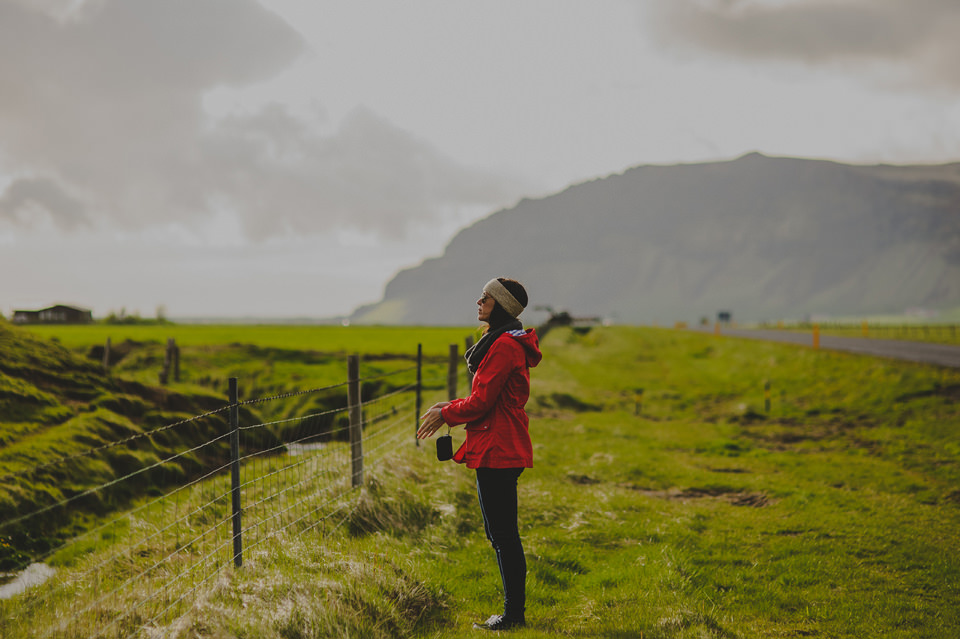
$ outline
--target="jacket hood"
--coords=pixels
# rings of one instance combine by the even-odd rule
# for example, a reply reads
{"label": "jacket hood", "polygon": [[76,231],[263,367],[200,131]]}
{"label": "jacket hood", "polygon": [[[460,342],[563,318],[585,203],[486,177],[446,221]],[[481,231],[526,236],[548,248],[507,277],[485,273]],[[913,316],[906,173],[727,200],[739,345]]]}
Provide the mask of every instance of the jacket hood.
{"label": "jacket hood", "polygon": [[510,331],[505,334],[523,346],[526,357],[526,362],[528,366],[533,367],[537,366],[542,359],[542,354],[539,348],[538,337],[534,328],[532,328]]}

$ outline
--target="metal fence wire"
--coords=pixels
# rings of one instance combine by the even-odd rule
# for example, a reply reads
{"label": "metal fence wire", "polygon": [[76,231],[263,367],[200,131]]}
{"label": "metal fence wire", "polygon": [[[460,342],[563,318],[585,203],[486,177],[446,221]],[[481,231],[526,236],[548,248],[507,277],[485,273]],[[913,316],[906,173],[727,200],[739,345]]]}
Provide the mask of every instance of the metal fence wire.
{"label": "metal fence wire", "polygon": [[[219,409],[36,466],[20,468],[3,476],[3,482],[62,480],[62,489],[28,512],[11,510],[0,515],[0,540],[76,525],[78,532],[40,554],[23,558],[15,573],[47,561],[62,567],[46,582],[29,590],[31,620],[8,616],[0,621],[0,630],[17,628],[17,636],[118,636],[163,634],[190,610],[198,598],[227,567],[243,565],[243,555],[286,535],[329,534],[349,519],[365,469],[378,467],[404,442],[414,446],[417,417],[423,406],[448,397],[451,374],[456,375],[457,363],[451,354],[447,371],[424,380],[421,349],[413,367],[361,379],[356,355],[349,360],[347,382],[269,397],[240,400],[235,379],[231,379],[229,403]],[[79,459],[106,472],[116,467],[117,455],[127,457],[130,471],[79,491],[67,485]],[[298,402],[300,414],[256,424],[242,408],[296,398],[325,400]],[[143,495],[120,513],[99,518],[92,514],[121,504],[120,493]],[[193,446],[173,449],[172,442],[201,441]],[[378,393],[369,397],[360,392],[364,384]]]}

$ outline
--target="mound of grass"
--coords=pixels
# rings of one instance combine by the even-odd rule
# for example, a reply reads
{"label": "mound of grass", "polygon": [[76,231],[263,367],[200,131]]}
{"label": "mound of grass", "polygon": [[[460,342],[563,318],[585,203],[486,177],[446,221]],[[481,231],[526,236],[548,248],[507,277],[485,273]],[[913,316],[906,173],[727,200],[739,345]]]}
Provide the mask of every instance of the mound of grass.
{"label": "mound of grass", "polygon": [[[122,508],[147,490],[196,475],[211,464],[221,464],[230,453],[224,444],[182,457],[172,465],[178,470],[141,474],[136,481],[110,483],[220,434],[227,428],[222,414],[139,438],[151,431],[225,405],[225,400],[206,391],[174,392],[107,375],[97,363],[87,360],[57,343],[0,321],[0,492],[0,532],[8,542],[0,546],[0,571],[21,568],[25,561],[37,559],[83,528],[88,518]],[[114,447],[109,444],[131,438],[131,443]],[[109,483],[102,491],[90,489]]]}
{"label": "mound of grass", "polygon": [[266,552],[254,558],[243,574],[227,573],[197,611],[184,620],[184,636],[243,636],[284,639],[305,639],[319,637],[366,637],[380,639],[411,636],[419,624],[445,610],[438,594],[410,575],[410,564],[401,553],[370,553],[347,542],[319,546],[301,538],[283,539],[284,552]]}
{"label": "mound of grass", "polygon": [[[408,483],[395,481],[386,483],[377,475],[367,476],[364,489],[347,518],[347,530],[354,536],[368,535],[382,532],[394,535],[416,536],[440,521],[440,511],[423,497],[411,491]],[[407,482],[415,483],[422,480],[422,476],[412,473],[407,476]]]}

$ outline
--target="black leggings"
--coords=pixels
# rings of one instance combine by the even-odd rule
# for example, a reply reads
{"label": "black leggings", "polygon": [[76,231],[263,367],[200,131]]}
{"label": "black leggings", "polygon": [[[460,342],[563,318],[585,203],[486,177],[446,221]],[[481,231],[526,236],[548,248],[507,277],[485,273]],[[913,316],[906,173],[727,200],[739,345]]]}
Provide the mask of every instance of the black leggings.
{"label": "black leggings", "polygon": [[477,475],[477,489],[486,535],[495,550],[502,580],[504,595],[504,615],[511,619],[524,620],[525,602],[526,563],[518,528],[517,481],[524,468],[499,469],[479,468],[475,470]]}

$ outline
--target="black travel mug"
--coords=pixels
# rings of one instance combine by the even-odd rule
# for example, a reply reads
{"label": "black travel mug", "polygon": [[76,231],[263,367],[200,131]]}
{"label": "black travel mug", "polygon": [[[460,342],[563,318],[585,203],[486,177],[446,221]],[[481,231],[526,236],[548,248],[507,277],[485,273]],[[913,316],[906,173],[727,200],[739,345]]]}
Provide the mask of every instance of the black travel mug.
{"label": "black travel mug", "polygon": [[444,461],[449,460],[453,457],[452,444],[452,436],[448,434],[438,437],[436,441],[437,457],[438,461]]}

